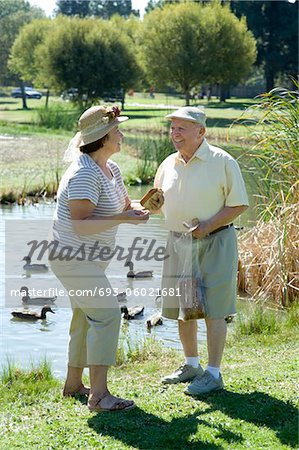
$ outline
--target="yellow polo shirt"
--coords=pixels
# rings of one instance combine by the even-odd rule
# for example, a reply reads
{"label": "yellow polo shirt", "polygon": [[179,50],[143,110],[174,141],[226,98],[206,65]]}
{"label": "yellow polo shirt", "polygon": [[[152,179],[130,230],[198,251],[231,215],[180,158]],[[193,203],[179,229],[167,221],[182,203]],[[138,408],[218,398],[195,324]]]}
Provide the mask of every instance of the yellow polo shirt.
{"label": "yellow polo shirt", "polygon": [[167,157],[158,168],[155,178],[154,187],[160,187],[164,192],[165,202],[162,208],[165,219],[165,225],[168,230],[180,232],[185,232],[186,228],[181,224],[185,221],[190,224],[192,219],[197,218],[201,221],[208,220],[220,211],[225,206],[231,207],[249,204],[244,181],[238,164],[233,157],[223,150],[209,144],[205,139],[191,159],[186,163],[178,152]]}

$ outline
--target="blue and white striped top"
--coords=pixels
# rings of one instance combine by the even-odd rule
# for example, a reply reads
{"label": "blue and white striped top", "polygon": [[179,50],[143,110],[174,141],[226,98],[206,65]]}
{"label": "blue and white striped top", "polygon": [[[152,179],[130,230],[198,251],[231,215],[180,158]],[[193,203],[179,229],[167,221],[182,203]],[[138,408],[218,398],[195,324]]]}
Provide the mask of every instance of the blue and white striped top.
{"label": "blue and white striped top", "polygon": [[88,257],[88,250],[97,242],[100,247],[106,247],[113,248],[115,244],[115,237],[117,230],[117,226],[100,233],[99,234],[80,236],[75,233],[72,226],[69,205],[69,200],[75,200],[86,199],[93,203],[96,207],[93,212],[93,216],[112,216],[120,213],[124,210],[126,203],[127,192],[123,182],[120,170],[117,164],[110,160],[107,163],[113,176],[111,180],[107,177],[101,169],[88,154],[82,154],[78,159],[71,164],[63,176],[60,183],[57,195],[57,204],[54,216],[53,235],[53,239],[59,242],[57,249],[59,251],[66,247],[70,247],[75,251],[84,244],[85,253],[85,257]]}

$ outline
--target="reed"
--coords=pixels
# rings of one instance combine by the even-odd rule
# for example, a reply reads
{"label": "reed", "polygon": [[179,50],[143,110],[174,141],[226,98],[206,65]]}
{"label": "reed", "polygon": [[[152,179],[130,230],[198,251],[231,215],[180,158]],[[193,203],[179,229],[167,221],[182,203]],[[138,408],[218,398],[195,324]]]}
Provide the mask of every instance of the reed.
{"label": "reed", "polygon": [[279,205],[273,210],[271,204],[267,212],[272,218],[266,222],[264,218],[260,218],[255,226],[240,237],[239,256],[240,254],[239,269],[239,273],[243,274],[242,279],[243,283],[242,290],[250,295],[255,299],[266,300],[274,300],[277,306],[282,307],[288,306],[293,302],[298,299],[299,291],[299,261],[298,257],[299,239],[298,204],[289,205],[285,203]]}
{"label": "reed", "polygon": [[[299,298],[299,257],[298,253],[299,243],[299,184],[298,180],[299,162],[298,144],[299,116],[298,95],[296,91],[291,91],[281,88],[276,88],[270,92],[262,95],[254,108],[261,112],[258,128],[254,133],[255,144],[251,150],[251,174],[258,180],[260,208],[258,223],[240,238],[240,253],[239,272],[242,276],[243,290],[255,298],[274,300],[277,306],[282,307],[288,306]],[[294,85],[298,88],[298,84],[295,80]]]}

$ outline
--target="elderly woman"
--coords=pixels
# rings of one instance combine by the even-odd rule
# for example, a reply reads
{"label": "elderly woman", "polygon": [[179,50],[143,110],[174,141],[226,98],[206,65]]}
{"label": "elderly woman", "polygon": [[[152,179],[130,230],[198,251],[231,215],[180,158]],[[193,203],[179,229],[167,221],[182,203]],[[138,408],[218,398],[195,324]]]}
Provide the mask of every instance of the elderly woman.
{"label": "elderly woman", "polygon": [[[69,396],[76,394],[88,395],[88,408],[92,411],[108,410],[117,411],[133,408],[135,402],[112,396],[107,387],[107,372],[109,366],[115,364],[121,316],[117,299],[105,274],[105,270],[108,264],[107,259],[100,256],[114,247],[117,225],[124,223],[138,224],[147,222],[149,212],[132,209],[118,166],[108,158],[120,151],[122,135],[118,125],[129,118],[120,115],[119,109],[115,107],[93,106],[83,113],[79,120],[79,131],[72,140],[67,153],[71,154],[73,161],[62,178],[57,195],[57,206],[54,219],[53,236],[57,246],[55,255],[50,258],[50,264],[53,271],[68,292],[73,312],[70,328],[68,371],[63,394]],[[89,367],[90,381],[90,389],[84,386],[82,382],[83,367]]]}

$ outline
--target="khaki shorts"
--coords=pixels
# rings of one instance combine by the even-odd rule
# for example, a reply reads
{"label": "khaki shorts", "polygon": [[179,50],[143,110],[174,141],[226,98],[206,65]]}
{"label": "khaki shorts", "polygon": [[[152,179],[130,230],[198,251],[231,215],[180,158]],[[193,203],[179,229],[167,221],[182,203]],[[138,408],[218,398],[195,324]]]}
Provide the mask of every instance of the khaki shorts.
{"label": "khaki shorts", "polygon": [[105,274],[105,264],[94,262],[73,260],[68,262],[64,261],[54,260],[49,261],[53,272],[61,282],[64,287],[68,291],[73,313],[70,326],[70,334],[68,358],[68,364],[72,367],[79,367],[81,368],[94,365],[115,365],[121,317],[120,309],[117,299],[112,293],[113,291],[108,279]]}
{"label": "khaki shorts", "polygon": [[[206,316],[213,319],[223,318],[236,312],[237,276],[238,257],[236,233],[234,227],[230,227],[210,236],[195,241],[197,248],[199,266],[206,299]],[[176,233],[170,232],[168,238],[166,253],[169,257],[164,262],[162,284],[162,294],[163,304],[162,313],[164,317],[177,320],[179,316],[179,296],[177,295],[178,281],[180,275],[179,260],[176,243],[177,240]]]}

